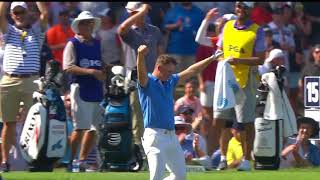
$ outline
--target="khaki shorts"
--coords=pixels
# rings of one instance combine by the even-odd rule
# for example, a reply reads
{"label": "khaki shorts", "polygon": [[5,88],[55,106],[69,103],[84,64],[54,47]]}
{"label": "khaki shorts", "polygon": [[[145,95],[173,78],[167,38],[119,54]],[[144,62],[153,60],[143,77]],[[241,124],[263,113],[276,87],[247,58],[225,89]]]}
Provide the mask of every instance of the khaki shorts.
{"label": "khaki shorts", "polygon": [[243,90],[246,96],[246,100],[242,103],[237,105],[233,108],[225,110],[219,111],[219,110],[214,112],[214,118],[217,119],[224,119],[230,121],[236,121],[239,123],[253,123],[255,119],[256,100],[257,88],[257,81],[256,76],[253,75],[257,73],[255,70],[257,69],[252,69],[249,71],[249,75],[246,87]]}
{"label": "khaki shorts", "polygon": [[213,81],[206,81],[205,84],[204,92],[201,92],[200,90],[200,99],[199,97],[201,105],[205,107],[213,107],[214,90],[214,86],[215,86]]}
{"label": "khaki shorts", "polygon": [[74,130],[81,129],[93,130],[97,130],[98,126],[102,120],[103,116],[103,111],[104,109],[100,106],[100,102],[89,102],[83,101],[80,97],[79,88],[79,84],[75,83],[72,83],[70,87],[70,95],[71,107],[71,111],[73,122]]}
{"label": "khaki shorts", "polygon": [[27,111],[30,107],[31,107],[33,103],[32,96],[33,92],[37,89],[37,84],[36,84],[32,82],[40,77],[36,75],[26,78],[11,77],[6,75],[4,75],[1,80],[0,85],[0,111],[3,122],[16,122],[16,118],[19,108],[20,102],[24,102],[24,104]]}

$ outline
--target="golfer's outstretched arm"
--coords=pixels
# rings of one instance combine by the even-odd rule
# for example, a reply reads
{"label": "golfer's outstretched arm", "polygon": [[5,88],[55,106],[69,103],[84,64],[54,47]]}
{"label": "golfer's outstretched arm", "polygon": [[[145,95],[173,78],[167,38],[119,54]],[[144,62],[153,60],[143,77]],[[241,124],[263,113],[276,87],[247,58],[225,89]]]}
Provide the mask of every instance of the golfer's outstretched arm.
{"label": "golfer's outstretched arm", "polygon": [[146,86],[148,81],[147,70],[145,62],[145,56],[148,52],[148,47],[145,45],[140,45],[137,51],[138,51],[137,56],[137,72],[138,80],[141,86],[144,87]]}
{"label": "golfer's outstretched arm", "polygon": [[215,55],[213,55],[192,65],[185,70],[179,73],[179,77],[180,77],[179,81],[184,81],[197,74],[204,70],[210,63],[219,58],[223,54],[222,51],[216,51]]}

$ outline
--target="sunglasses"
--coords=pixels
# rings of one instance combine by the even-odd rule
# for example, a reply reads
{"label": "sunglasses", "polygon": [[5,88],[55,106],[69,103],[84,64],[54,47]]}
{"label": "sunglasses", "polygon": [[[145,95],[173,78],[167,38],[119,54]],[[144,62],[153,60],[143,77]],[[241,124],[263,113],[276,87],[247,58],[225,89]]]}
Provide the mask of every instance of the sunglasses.
{"label": "sunglasses", "polygon": [[178,126],[180,127],[175,127],[175,131],[183,131],[188,129],[186,127],[182,127]]}
{"label": "sunglasses", "polygon": [[24,10],[20,10],[22,11],[13,11],[12,13],[17,16],[21,15],[25,15],[26,13],[26,11]]}
{"label": "sunglasses", "polygon": [[79,22],[79,24],[84,25],[94,24],[95,22],[92,20],[83,20]]}

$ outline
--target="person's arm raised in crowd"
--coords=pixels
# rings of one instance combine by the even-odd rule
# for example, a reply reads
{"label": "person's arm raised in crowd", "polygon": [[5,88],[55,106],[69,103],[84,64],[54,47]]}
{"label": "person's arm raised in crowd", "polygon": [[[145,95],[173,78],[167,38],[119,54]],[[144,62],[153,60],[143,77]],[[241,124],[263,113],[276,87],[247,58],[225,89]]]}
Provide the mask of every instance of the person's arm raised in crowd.
{"label": "person's arm raised in crowd", "polygon": [[218,14],[218,9],[216,8],[212,8],[214,9],[209,10],[207,14],[206,15],[205,20],[204,18],[197,32],[197,34],[195,40],[196,42],[202,45],[209,46],[209,47],[213,47],[213,45],[210,37],[207,37],[207,31],[210,20]]}
{"label": "person's arm raised in crowd", "polygon": [[101,80],[105,80],[106,76],[104,72],[102,70],[98,70],[94,69],[84,68],[80,67],[75,64],[76,60],[75,58],[76,56],[73,44],[69,41],[66,46],[63,53],[63,68],[65,72],[70,73],[76,75],[91,75],[95,77],[97,79],[103,81]]}
{"label": "person's arm raised in crowd", "polygon": [[189,67],[185,70],[181,72],[178,74],[180,78],[179,79],[180,83],[181,81],[183,82],[193,76],[199,73],[204,70],[207,66],[222,55],[221,51],[216,51],[216,54],[209,57],[194,64]]}
{"label": "person's arm raised in crowd", "polygon": [[148,12],[151,7],[149,4],[144,4],[141,6],[141,10],[139,11],[135,14],[129,17],[122,23],[121,24],[118,28],[118,33],[120,36],[126,34],[127,31],[128,33],[129,28],[137,22],[137,20],[143,16],[145,16]]}
{"label": "person's arm raised in crowd", "polygon": [[148,52],[148,47],[145,45],[140,45],[137,51],[137,72],[138,80],[141,86],[144,87],[147,85],[148,81],[147,70],[145,62],[145,56]]}
{"label": "person's arm raised in crowd", "polygon": [[7,31],[8,23],[6,15],[7,11],[7,6],[8,2],[0,2],[0,30],[2,33],[6,33]]}
{"label": "person's arm raised in crowd", "polygon": [[47,30],[48,22],[48,10],[45,4],[45,2],[36,2],[38,8],[40,12],[40,23],[41,31],[44,32]]}

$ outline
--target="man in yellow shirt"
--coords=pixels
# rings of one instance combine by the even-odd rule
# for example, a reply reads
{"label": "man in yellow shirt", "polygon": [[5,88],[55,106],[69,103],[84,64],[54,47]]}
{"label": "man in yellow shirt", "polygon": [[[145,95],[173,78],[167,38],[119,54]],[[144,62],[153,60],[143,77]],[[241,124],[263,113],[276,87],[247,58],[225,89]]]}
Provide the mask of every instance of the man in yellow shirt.
{"label": "man in yellow shirt", "polygon": [[226,159],[227,157],[227,164],[229,168],[235,168],[239,166],[241,162],[243,156],[243,152],[242,147],[240,140],[240,131],[238,130],[237,123],[234,123],[234,125],[231,129],[232,137],[229,142],[228,145],[227,154]]}
{"label": "man in yellow shirt", "polygon": [[237,15],[237,19],[228,21],[225,25],[217,44],[218,48],[224,52],[224,58],[227,58],[232,68],[236,79],[246,96],[246,100],[242,103],[235,106],[235,108],[214,112],[214,118],[217,124],[217,126],[222,128],[220,139],[221,159],[217,170],[223,170],[227,168],[226,156],[228,139],[227,133],[229,133],[227,129],[231,127],[235,119],[239,125],[240,135],[240,140],[243,150],[243,158],[237,170],[248,171],[252,168],[250,166],[251,152],[253,147],[254,133],[255,106],[256,102],[255,98],[257,86],[257,78],[258,73],[257,66],[263,64],[265,57],[264,32],[262,28],[250,19],[250,13],[253,6],[253,2],[236,2],[235,7],[235,14]]}

